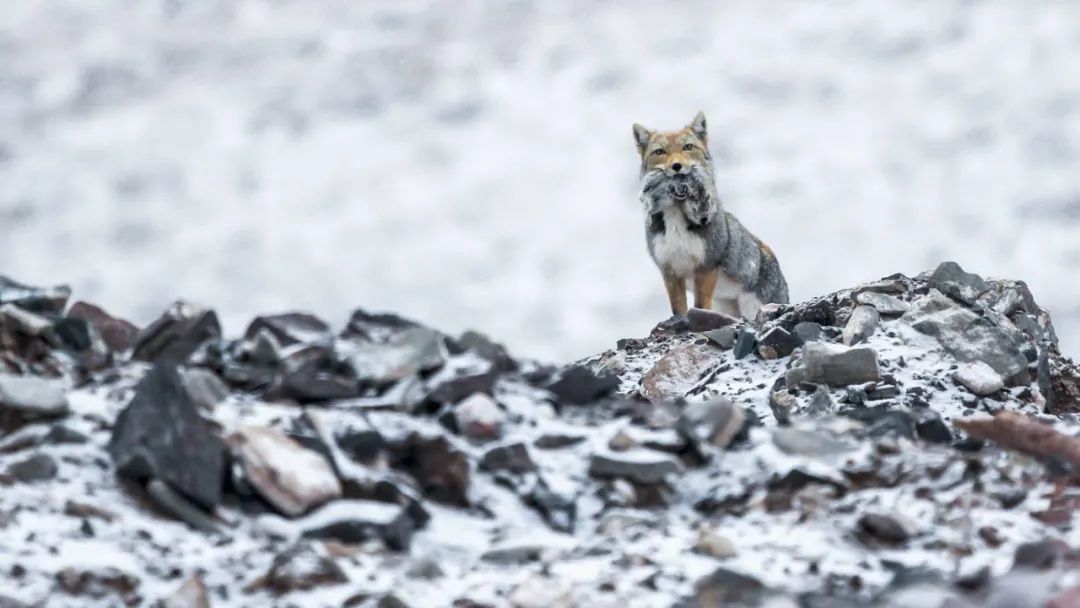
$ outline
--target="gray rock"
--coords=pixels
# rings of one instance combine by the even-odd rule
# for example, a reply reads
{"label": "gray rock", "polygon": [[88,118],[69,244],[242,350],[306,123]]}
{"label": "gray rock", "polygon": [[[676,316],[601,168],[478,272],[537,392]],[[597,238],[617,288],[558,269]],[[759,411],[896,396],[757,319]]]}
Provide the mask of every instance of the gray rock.
{"label": "gray rock", "polygon": [[805,344],[810,342],[821,341],[823,338],[823,332],[822,327],[819,323],[813,322],[808,322],[804,321],[795,325],[793,329],[793,334],[800,342],[800,344]]}
{"label": "gray rock", "polygon": [[1028,361],[1023,352],[1026,342],[1021,332],[995,325],[970,310],[961,307],[934,291],[915,302],[915,306],[903,318],[920,332],[936,337],[941,345],[961,363],[981,361],[987,364],[1006,380],[1010,379],[1027,369]]}
{"label": "gray rock", "polygon": [[177,591],[162,600],[157,608],[211,608],[207,588],[201,575],[195,575],[187,580]]}
{"label": "gray rock", "polygon": [[737,607],[753,607],[760,606],[764,600],[767,590],[763,583],[754,577],[724,568],[719,568],[712,573],[698,580],[694,586],[694,594],[689,605],[694,608]]}
{"label": "gray rock", "polygon": [[299,344],[283,349],[281,357],[281,381],[280,390],[284,396],[303,402],[317,402],[351,398],[360,395],[359,383],[356,377],[344,373],[333,350],[327,344],[314,343],[310,344]]}
{"label": "gray rock", "polygon": [[480,470],[493,472],[502,471],[518,474],[534,471],[536,467],[525,444],[521,442],[515,442],[510,444],[493,447],[486,451],[481,458],[479,465]]}
{"label": "gray rock", "polygon": [[599,452],[592,455],[589,468],[590,475],[599,478],[622,478],[642,484],[657,484],[662,482],[665,476],[681,471],[682,467],[680,462],[672,456],[661,452],[642,448],[623,452]]}
{"label": "gray rock", "polygon": [[536,481],[524,498],[524,502],[536,509],[548,524],[556,531],[567,533],[573,533],[576,521],[576,496],[571,492],[557,489],[542,478],[538,476]]}
{"label": "gray rock", "polygon": [[257,316],[248,327],[245,333],[246,338],[253,339],[261,332],[265,331],[272,335],[277,343],[283,346],[287,346],[298,343],[308,343],[329,340],[332,336],[332,332],[328,324],[312,314],[300,312],[289,312],[280,314]]}
{"label": "gray rock", "polygon": [[498,438],[502,433],[502,429],[506,419],[506,415],[495,400],[483,393],[476,393],[455,406],[453,411],[458,430],[466,437],[479,441],[486,441]]}
{"label": "gray rock", "polygon": [[797,400],[791,392],[785,389],[770,391],[768,401],[770,409],[779,425],[789,425],[791,416],[798,404]]}
{"label": "gray rock", "polygon": [[878,326],[880,319],[879,312],[873,306],[861,305],[854,308],[842,332],[842,339],[844,344],[851,345],[866,341],[874,332]]}
{"label": "gray rock", "polygon": [[676,429],[686,440],[698,445],[708,443],[720,448],[727,448],[743,428],[746,421],[745,411],[729,399],[723,397],[709,401],[688,403],[685,407],[676,424]]}
{"label": "gray rock", "polygon": [[226,449],[224,443],[197,411],[197,407],[185,389],[177,369],[167,364],[158,364],[147,373],[136,387],[134,397],[117,418],[108,447],[119,475],[141,481],[154,477],[162,479],[209,510],[217,505],[221,497]]}
{"label": "gray rock", "polygon": [[839,455],[853,451],[857,447],[823,433],[791,427],[781,427],[773,430],[772,439],[777,448],[786,453],[796,455],[818,457],[827,457]]}
{"label": "gray rock", "polygon": [[801,382],[823,383],[835,386],[842,386],[880,380],[881,376],[876,353],[871,347],[850,347],[829,343],[813,342],[804,346],[801,367],[789,369],[788,386],[793,386]]}
{"label": "gray rock", "polygon": [[457,343],[460,348],[473,353],[490,362],[499,370],[511,371],[518,368],[518,364],[510,355],[505,346],[494,341],[484,334],[469,329],[458,338]]}
{"label": "gray rock", "polygon": [[306,591],[320,587],[341,584],[349,580],[343,569],[327,556],[326,551],[311,541],[300,541],[276,556],[273,560],[269,570],[262,580],[262,586],[277,594],[283,594],[299,591]]}
{"label": "gray rock", "polygon": [[486,562],[502,565],[521,565],[540,560],[543,555],[551,549],[549,546],[541,544],[523,543],[505,543],[488,550],[481,555],[481,559]]}
{"label": "gray rock", "polygon": [[42,452],[20,461],[15,462],[8,466],[7,473],[24,483],[31,483],[50,480],[56,477],[58,470],[58,465],[52,457]]}
{"label": "gray rock", "polygon": [[84,320],[95,328],[107,347],[114,352],[125,351],[132,348],[139,330],[136,326],[126,320],[109,315],[106,311],[99,307],[82,301],[73,303],[66,313],[67,318]]}
{"label": "gray rock", "polygon": [[409,473],[416,481],[425,496],[439,502],[456,506],[469,506],[468,491],[470,483],[470,463],[467,455],[454,447],[444,435],[431,436],[413,433],[406,440],[404,444],[393,450],[391,464]]}
{"label": "gray rock", "polygon": [[864,291],[857,294],[855,298],[859,304],[868,305],[874,308],[883,316],[897,316],[902,315],[910,310],[911,306],[906,302],[892,295],[873,291]]}
{"label": "gray rock", "polygon": [[13,304],[0,305],[0,324],[12,327],[25,335],[37,337],[48,337],[53,324],[48,318],[23,309]]}
{"label": "gray rock", "polygon": [[332,539],[351,544],[357,544],[373,539],[380,539],[390,548],[398,550],[408,550],[414,530],[414,522],[405,508],[399,505],[384,502],[365,500],[337,500],[326,505],[295,522],[302,531],[302,536],[309,538]]}
{"label": "gray rock", "polygon": [[959,383],[975,395],[983,396],[992,394],[1004,388],[1004,382],[1000,375],[989,365],[981,361],[970,363],[962,364],[956,372],[954,378]]}
{"label": "gray rock", "polygon": [[378,385],[388,384],[418,373],[437,370],[445,363],[447,355],[444,337],[438,332],[424,327],[411,327],[396,333],[385,343],[372,342],[360,344],[349,358],[349,364],[360,382]]}
{"label": "gray rock", "polygon": [[751,329],[744,327],[740,331],[733,349],[733,354],[736,360],[741,359],[754,352],[757,342],[756,336]]}
{"label": "gray rock", "polygon": [[895,516],[877,513],[868,513],[861,516],[858,521],[859,531],[882,543],[889,544],[902,544],[906,542],[914,535],[911,524]]}
{"label": "gray rock", "polygon": [[836,410],[836,406],[827,389],[820,388],[812,394],[804,411],[806,415],[819,417],[833,414]]}
{"label": "gray rock", "polygon": [[770,360],[791,355],[794,350],[800,346],[801,342],[782,327],[776,326],[766,331],[760,338],[758,342],[758,353],[763,359]]}
{"label": "gray rock", "polygon": [[586,435],[573,434],[567,433],[556,433],[550,432],[542,435],[535,440],[534,444],[537,448],[544,449],[559,449],[577,445],[583,442],[587,439]]}
{"label": "gray rock", "polygon": [[558,373],[554,380],[546,385],[547,390],[551,391],[559,402],[580,405],[592,403],[612,393],[618,389],[620,381],[617,375],[609,373],[597,373],[585,366],[579,365],[573,365],[565,368]]}
{"label": "gray rock", "polygon": [[58,314],[63,311],[71,292],[70,287],[63,285],[47,288],[35,287],[23,284],[4,276],[0,276],[0,305],[13,304],[24,310],[42,313],[53,313]]}
{"label": "gray rock", "polygon": [[45,378],[38,376],[16,376],[8,374],[0,374],[0,408],[8,408],[16,411],[25,418],[39,418],[63,416],[68,413],[68,402],[66,396],[66,382],[62,379]]}
{"label": "gray rock", "polygon": [[698,534],[698,538],[694,546],[694,551],[717,559],[725,559],[735,556],[737,552],[734,543],[726,537],[718,533],[711,527],[707,525],[703,525]]}
{"label": "gray rock", "polygon": [[197,505],[175,490],[167,483],[159,479],[153,478],[146,485],[147,495],[153,504],[166,513],[198,530],[209,533],[216,532],[219,528],[216,521]]}
{"label": "gray rock", "polygon": [[229,396],[229,389],[217,374],[204,368],[186,368],[181,371],[182,379],[185,389],[201,411],[212,412],[217,406]]}
{"label": "gray rock", "polygon": [[729,326],[704,332],[705,337],[725,350],[732,349],[735,345],[738,333],[734,326]]}
{"label": "gray rock", "polygon": [[278,340],[272,332],[264,328],[258,331],[252,338],[249,338],[248,350],[249,360],[253,363],[260,366],[274,367],[279,363],[282,358],[282,347]]}
{"label": "gray rock", "polygon": [[965,272],[956,262],[948,261],[940,264],[928,279],[930,286],[955,299],[970,305],[975,303],[976,299],[989,289],[989,284],[978,275]]}
{"label": "gray rock", "polygon": [[174,363],[183,362],[205,342],[221,339],[221,329],[216,312],[187,302],[179,301],[169,307],[163,315],[138,333],[133,348],[132,358],[148,361],[169,361]]}

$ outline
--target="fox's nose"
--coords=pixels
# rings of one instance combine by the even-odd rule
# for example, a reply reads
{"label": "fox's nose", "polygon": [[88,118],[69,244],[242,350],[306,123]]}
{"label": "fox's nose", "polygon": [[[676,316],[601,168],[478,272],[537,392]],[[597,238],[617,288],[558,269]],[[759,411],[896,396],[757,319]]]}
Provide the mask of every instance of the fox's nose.
{"label": "fox's nose", "polygon": [[675,172],[676,173],[680,173],[683,167],[684,166],[680,163],[676,162],[671,165],[671,170]]}

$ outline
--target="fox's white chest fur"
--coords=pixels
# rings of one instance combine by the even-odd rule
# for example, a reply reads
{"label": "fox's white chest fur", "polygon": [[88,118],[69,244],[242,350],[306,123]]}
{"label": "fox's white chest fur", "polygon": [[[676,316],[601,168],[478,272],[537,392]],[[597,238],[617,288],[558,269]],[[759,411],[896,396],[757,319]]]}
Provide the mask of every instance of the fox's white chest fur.
{"label": "fox's white chest fur", "polygon": [[653,236],[653,256],[656,263],[662,268],[668,269],[678,277],[692,277],[695,271],[701,267],[704,262],[706,253],[706,245],[703,238],[689,229],[686,218],[677,207],[669,207],[663,211],[665,231]]}

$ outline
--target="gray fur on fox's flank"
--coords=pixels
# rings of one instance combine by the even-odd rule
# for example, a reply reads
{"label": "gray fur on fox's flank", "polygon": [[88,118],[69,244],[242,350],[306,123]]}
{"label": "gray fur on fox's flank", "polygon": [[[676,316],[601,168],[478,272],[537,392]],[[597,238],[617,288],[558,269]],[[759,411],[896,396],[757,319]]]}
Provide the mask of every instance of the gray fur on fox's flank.
{"label": "gray fur on fox's flank", "polygon": [[[646,236],[649,253],[660,268],[668,287],[674,313],[680,312],[674,287],[688,280],[708,282],[701,275],[717,270],[722,273],[721,282],[738,283],[743,295],[753,294],[760,303],[789,303],[788,287],[772,250],[751,233],[731,214],[723,210],[716,186],[715,174],[707,146],[706,117],[700,112],[686,128],[677,131],[653,132],[635,123],[633,133],[641,159],[641,198],[646,214]],[[670,193],[671,183],[679,180],[699,185],[703,195],[675,200]]]}

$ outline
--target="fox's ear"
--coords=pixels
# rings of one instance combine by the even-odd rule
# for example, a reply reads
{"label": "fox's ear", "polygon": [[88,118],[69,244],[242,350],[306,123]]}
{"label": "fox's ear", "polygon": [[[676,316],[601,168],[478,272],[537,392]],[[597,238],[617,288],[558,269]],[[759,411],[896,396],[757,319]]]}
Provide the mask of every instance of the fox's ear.
{"label": "fox's ear", "polygon": [[702,142],[706,142],[707,138],[707,131],[706,118],[703,112],[698,112],[692,121],[689,126],[691,130]]}
{"label": "fox's ear", "polygon": [[643,154],[653,133],[640,124],[635,123],[633,126],[633,132],[634,138],[639,154]]}

